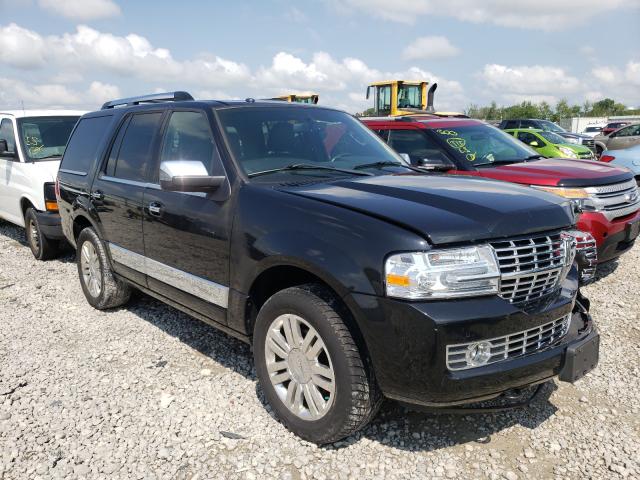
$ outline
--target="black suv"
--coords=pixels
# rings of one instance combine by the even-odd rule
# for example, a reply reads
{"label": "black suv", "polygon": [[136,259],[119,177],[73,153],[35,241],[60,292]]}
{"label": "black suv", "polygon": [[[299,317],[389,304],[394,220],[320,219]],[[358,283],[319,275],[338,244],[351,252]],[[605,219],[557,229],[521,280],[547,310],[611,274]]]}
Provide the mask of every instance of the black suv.
{"label": "black suv", "polygon": [[360,122],[344,112],[317,106],[264,101],[194,101],[184,92],[116,100],[82,117],[72,134],[58,174],[58,198],[64,233],[76,248],[80,283],[89,303],[100,310],[124,305],[132,288],[138,289],[252,344],[257,375],[266,398],[285,425],[300,436],[317,443],[335,442],[367,424],[384,396],[408,403],[436,406],[460,404],[498,396],[509,390],[540,383],[559,375],[561,380],[574,381],[597,364],[599,338],[584,303],[579,301],[574,239],[568,233],[576,220],[569,200],[521,186],[482,179],[424,175],[407,164]]}
{"label": "black suv", "polygon": [[510,119],[506,120],[502,120],[498,126],[501,129],[517,129],[532,128],[555,133],[568,140],[568,143],[580,144],[585,146],[595,152],[596,150],[594,138],[588,135],[569,132],[555,123],[548,120],[536,119]]}

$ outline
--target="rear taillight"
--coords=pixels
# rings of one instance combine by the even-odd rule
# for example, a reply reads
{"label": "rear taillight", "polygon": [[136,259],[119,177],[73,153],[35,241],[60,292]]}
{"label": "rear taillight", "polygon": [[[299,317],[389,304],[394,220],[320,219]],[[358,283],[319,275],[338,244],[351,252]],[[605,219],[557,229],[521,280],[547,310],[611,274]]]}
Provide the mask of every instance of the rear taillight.
{"label": "rear taillight", "polygon": [[615,157],[611,155],[601,155],[600,160],[600,161],[608,163],[615,159]]}
{"label": "rear taillight", "polygon": [[56,184],[52,183],[44,183],[44,191],[45,209],[49,211],[58,212],[58,207],[56,195]]}

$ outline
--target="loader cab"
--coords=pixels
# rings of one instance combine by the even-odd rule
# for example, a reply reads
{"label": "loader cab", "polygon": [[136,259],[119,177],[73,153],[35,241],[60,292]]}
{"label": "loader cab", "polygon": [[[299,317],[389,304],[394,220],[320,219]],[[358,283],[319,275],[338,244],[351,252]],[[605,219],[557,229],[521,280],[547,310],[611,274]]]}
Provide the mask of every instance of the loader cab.
{"label": "loader cab", "polygon": [[314,93],[310,93],[306,92],[308,93],[288,94],[277,97],[272,98],[272,100],[276,100],[283,101],[290,103],[316,104],[317,104],[319,99],[319,95]]}

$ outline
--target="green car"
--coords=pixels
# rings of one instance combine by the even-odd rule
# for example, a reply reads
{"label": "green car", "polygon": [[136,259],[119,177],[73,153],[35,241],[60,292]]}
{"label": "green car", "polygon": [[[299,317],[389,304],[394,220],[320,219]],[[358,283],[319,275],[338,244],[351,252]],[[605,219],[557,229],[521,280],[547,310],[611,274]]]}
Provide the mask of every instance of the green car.
{"label": "green car", "polygon": [[507,133],[514,136],[526,144],[530,146],[543,156],[549,158],[563,158],[592,160],[596,158],[593,153],[588,147],[573,143],[568,143],[566,139],[555,133],[538,129],[526,128],[528,129],[509,129],[503,130]]}

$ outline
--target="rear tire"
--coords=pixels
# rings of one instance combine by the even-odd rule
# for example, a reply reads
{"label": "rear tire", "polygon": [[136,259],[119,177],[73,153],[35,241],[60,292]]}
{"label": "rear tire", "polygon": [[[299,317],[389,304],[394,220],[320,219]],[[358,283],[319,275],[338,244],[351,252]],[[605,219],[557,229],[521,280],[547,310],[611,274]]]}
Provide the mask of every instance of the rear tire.
{"label": "rear tire", "polygon": [[77,241],[76,261],[81,285],[87,301],[95,308],[101,310],[122,306],[129,300],[131,293],[131,287],[114,276],[103,243],[92,228],[85,228],[80,234]]}
{"label": "rear tire", "polygon": [[48,260],[56,257],[59,251],[59,241],[49,239],[43,235],[34,209],[30,207],[26,210],[25,217],[25,234],[27,242],[35,258],[39,260]]}
{"label": "rear tire", "polygon": [[267,400],[283,424],[294,433],[304,439],[317,444],[332,443],[352,434],[367,424],[377,411],[383,399],[374,378],[343,319],[342,309],[335,295],[320,285],[308,284],[282,290],[267,300],[258,313],[253,335],[254,357],[257,375]]}

